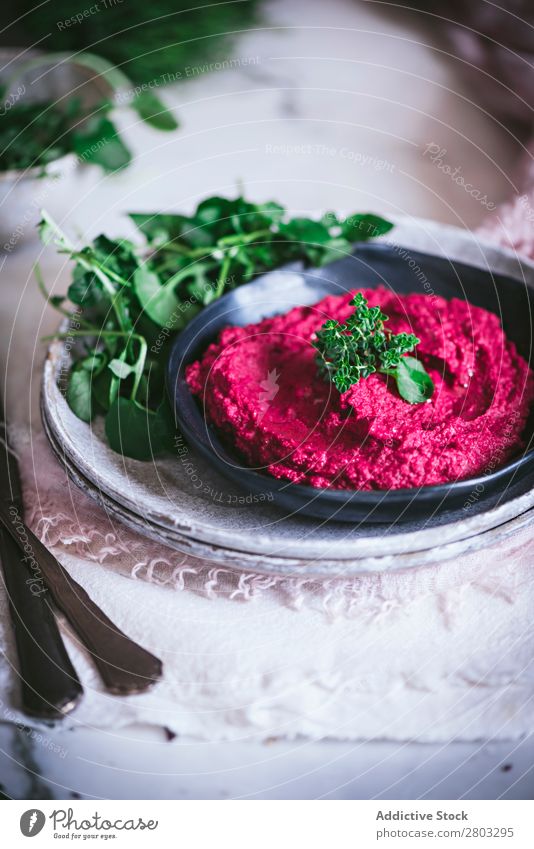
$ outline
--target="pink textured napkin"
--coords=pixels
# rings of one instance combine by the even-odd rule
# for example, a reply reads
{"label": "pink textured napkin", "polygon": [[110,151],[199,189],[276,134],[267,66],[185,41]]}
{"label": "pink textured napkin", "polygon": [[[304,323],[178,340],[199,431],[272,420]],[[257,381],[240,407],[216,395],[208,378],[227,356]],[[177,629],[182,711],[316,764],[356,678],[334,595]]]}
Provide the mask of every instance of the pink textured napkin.
{"label": "pink textured napkin", "polygon": [[[275,577],[228,569],[157,543],[130,529],[115,519],[73,484],[49,447],[45,434],[41,432],[21,440],[20,431],[15,438],[20,462],[27,521],[39,538],[60,557],[63,552],[129,577],[177,590],[187,589],[213,599],[223,596],[233,600],[251,600],[266,592],[274,593],[280,603],[296,608],[306,604],[322,609],[331,618],[356,615],[365,607],[366,611],[382,615],[392,607],[410,601],[416,596],[437,595],[467,583],[483,583],[490,592],[495,580],[491,567],[496,569],[496,581],[501,584],[504,572],[502,543],[484,549],[483,556],[478,552],[431,566],[397,572],[371,573],[355,578],[317,580],[299,576]],[[528,528],[506,544],[506,563],[508,573],[516,572],[520,566],[534,561],[534,541]]]}

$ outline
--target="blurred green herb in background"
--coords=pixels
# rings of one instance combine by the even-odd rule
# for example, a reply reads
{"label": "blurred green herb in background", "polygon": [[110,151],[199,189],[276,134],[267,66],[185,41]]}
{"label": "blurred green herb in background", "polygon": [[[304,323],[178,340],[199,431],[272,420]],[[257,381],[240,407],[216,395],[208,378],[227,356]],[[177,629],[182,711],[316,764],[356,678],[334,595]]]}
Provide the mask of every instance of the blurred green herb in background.
{"label": "blurred green herb in background", "polygon": [[83,0],[56,0],[52,3],[35,4],[29,0],[7,0],[3,13],[6,19],[18,22],[9,28],[10,43],[29,45],[38,44],[42,50],[94,51],[107,59],[122,70],[136,83],[145,83],[164,74],[183,73],[188,66],[198,66],[227,56],[236,35],[259,22],[258,0],[240,0],[195,6],[190,0],[153,0],[149,3],[139,0],[110,0],[99,3],[96,13],[86,14],[89,4]]}
{"label": "blurred green herb in background", "polygon": [[100,165],[107,172],[112,172],[128,165],[131,160],[131,155],[109,116],[113,105],[105,100],[95,109],[85,112],[79,99],[72,98],[63,110],[53,103],[31,103],[19,102],[8,112],[0,118],[0,171],[44,166],[64,155],[74,153],[84,162]]}
{"label": "blurred green herb in background", "polygon": [[[111,99],[132,88],[130,79],[100,56],[89,53],[80,54],[74,59],[67,53],[47,53],[21,63],[16,67],[6,85],[0,89],[0,100],[6,105],[0,111],[0,171],[44,166],[69,153],[75,154],[80,162],[100,165],[108,174],[129,165],[132,157],[110,116],[115,104]],[[25,74],[32,73],[42,77],[54,69],[80,70],[91,75],[85,85],[104,85],[109,97],[100,96],[96,104],[84,105],[82,96],[71,96],[68,90],[55,101],[23,97],[27,90],[23,81]],[[178,125],[173,115],[152,91],[140,91],[131,96],[128,103],[141,119],[155,129],[169,131],[176,129]]]}

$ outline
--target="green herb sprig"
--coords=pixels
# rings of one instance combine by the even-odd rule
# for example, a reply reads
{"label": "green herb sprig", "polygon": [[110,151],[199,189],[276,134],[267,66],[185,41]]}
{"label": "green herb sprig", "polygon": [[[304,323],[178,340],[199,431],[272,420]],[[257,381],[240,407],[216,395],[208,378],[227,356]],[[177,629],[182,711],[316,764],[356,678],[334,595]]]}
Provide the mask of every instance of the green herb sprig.
{"label": "green herb sprig", "polygon": [[339,392],[343,393],[360,380],[376,372],[394,377],[400,396],[412,404],[425,402],[433,395],[434,383],[420,361],[405,355],[414,350],[421,341],[412,333],[394,334],[383,325],[388,318],[379,307],[369,307],[367,299],[359,292],[349,303],[356,308],[343,324],[335,320],[327,320],[316,334],[314,346],[318,352],[316,360],[321,373],[336,386]]}
{"label": "green herb sprig", "polygon": [[66,398],[76,415],[88,423],[99,413],[106,417],[106,433],[111,448],[135,459],[147,459],[169,446],[174,432],[172,418],[165,398],[164,375],[169,346],[173,338],[205,305],[262,273],[296,261],[317,267],[352,252],[354,241],[363,241],[391,230],[393,224],[375,215],[358,214],[342,219],[330,212],[319,220],[288,216],[284,207],[275,202],[255,204],[241,197],[230,199],[215,196],[201,202],[192,215],[134,213],[129,216],[144,236],[144,243],[139,246],[126,239],[111,239],[103,235],[81,249],[76,247],[45,211],[38,229],[45,244],[51,242],[75,263],[67,296],[49,296],[37,268],[39,286],[56,309],[69,316],[69,302],[76,307],[76,330],[68,329],[64,336],[74,336],[81,342],[69,377]]}

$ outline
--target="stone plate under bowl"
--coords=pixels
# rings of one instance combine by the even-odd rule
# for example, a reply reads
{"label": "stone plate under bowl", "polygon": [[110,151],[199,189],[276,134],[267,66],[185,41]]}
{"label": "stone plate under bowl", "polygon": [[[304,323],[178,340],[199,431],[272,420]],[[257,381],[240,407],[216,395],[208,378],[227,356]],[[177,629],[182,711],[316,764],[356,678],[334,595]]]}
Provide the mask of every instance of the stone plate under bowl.
{"label": "stone plate under bowl", "polygon": [[446,298],[458,297],[498,314],[508,338],[514,341],[521,355],[531,362],[534,307],[534,296],[527,282],[441,257],[412,251],[400,253],[396,245],[374,243],[359,246],[353,254],[322,268],[296,273],[288,269],[262,275],[252,282],[230,292],[203,310],[177,338],[169,359],[167,385],[179,427],[189,443],[211,461],[218,471],[251,494],[271,492],[276,505],[298,515],[343,521],[389,522],[431,517],[444,509],[458,509],[472,498],[480,499],[499,493],[504,501],[511,483],[526,475],[534,475],[533,423],[527,425],[526,446],[516,458],[491,473],[447,484],[383,491],[325,489],[291,483],[250,469],[222,443],[214,428],[207,422],[185,379],[186,366],[198,359],[225,326],[255,323],[266,317],[284,313],[295,306],[314,304],[326,296],[362,287],[373,288],[382,284],[401,294],[416,292],[436,293]]}

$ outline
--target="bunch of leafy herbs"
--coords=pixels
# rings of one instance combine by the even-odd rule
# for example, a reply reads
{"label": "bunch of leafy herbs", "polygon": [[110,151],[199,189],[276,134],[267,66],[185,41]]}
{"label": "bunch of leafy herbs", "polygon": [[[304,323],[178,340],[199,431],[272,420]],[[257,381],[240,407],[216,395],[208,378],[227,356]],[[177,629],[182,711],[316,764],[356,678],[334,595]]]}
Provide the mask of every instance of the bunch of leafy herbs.
{"label": "bunch of leafy herbs", "polygon": [[399,393],[403,399],[413,404],[425,402],[433,395],[434,383],[420,361],[405,355],[414,350],[420,341],[413,333],[393,333],[383,326],[388,317],[377,307],[369,307],[366,299],[360,292],[349,303],[356,308],[343,324],[332,319],[325,322],[316,334],[317,364],[326,379],[331,380],[340,392],[345,392],[354,384],[376,372],[391,376],[395,379]]}
{"label": "bunch of leafy herbs", "polygon": [[[253,204],[240,197],[234,200],[212,196],[199,204],[193,215],[133,213],[130,217],[146,239],[141,247],[123,239],[112,240],[102,235],[84,248],[78,250],[45,212],[39,227],[44,242],[52,242],[76,263],[66,298],[52,297],[50,302],[67,316],[66,299],[76,306],[76,330],[68,329],[63,336],[79,336],[82,346],[68,378],[67,401],[75,414],[88,423],[96,414],[104,414],[107,438],[114,451],[139,459],[147,459],[169,446],[174,430],[164,388],[165,363],[171,339],[195,314],[222,294],[253,279],[257,275],[297,260],[318,267],[351,252],[353,243],[388,232],[393,225],[376,215],[358,214],[340,220],[331,212],[318,221],[308,218],[289,218],[280,203]],[[41,288],[45,288],[37,268]]]}

